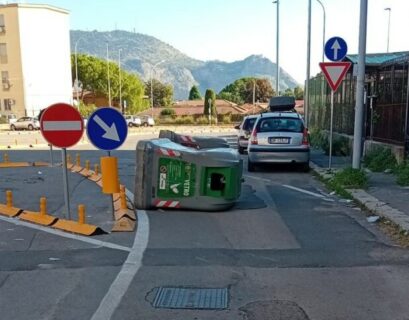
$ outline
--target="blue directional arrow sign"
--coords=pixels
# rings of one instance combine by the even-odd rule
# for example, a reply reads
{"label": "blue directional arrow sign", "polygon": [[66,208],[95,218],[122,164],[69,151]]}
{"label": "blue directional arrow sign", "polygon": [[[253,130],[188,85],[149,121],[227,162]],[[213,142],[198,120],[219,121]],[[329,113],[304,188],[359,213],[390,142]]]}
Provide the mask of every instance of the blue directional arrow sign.
{"label": "blue directional arrow sign", "polygon": [[125,119],[121,113],[112,107],[104,107],[96,110],[89,118],[87,124],[87,135],[90,141],[96,148],[107,151],[116,149],[120,147],[126,139],[128,130],[127,124]]}
{"label": "blue directional arrow sign", "polygon": [[346,56],[348,48],[346,41],[340,37],[332,37],[326,42],[325,47],[325,54],[328,59],[332,61],[339,61],[343,59]]}

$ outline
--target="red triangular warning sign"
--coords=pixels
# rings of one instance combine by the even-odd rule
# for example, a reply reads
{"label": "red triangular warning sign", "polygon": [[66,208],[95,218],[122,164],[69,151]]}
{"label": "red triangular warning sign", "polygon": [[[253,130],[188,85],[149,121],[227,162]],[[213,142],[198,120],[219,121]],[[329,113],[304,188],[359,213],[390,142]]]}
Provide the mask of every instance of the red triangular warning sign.
{"label": "red triangular warning sign", "polygon": [[326,79],[328,84],[334,92],[335,91],[336,91],[344,78],[347,72],[351,65],[351,62],[323,62],[319,64],[322,71]]}

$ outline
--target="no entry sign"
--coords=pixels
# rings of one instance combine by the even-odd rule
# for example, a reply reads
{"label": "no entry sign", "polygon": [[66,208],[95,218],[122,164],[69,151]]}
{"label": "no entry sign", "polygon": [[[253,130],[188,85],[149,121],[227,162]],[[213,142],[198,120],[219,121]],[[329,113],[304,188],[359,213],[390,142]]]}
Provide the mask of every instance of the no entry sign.
{"label": "no entry sign", "polygon": [[84,127],[82,118],[79,112],[75,108],[68,104],[62,103],[58,103],[48,107],[41,116],[40,125],[41,132],[45,140],[54,146],[61,148],[65,148],[70,147],[78,143],[82,136],[83,135]]}

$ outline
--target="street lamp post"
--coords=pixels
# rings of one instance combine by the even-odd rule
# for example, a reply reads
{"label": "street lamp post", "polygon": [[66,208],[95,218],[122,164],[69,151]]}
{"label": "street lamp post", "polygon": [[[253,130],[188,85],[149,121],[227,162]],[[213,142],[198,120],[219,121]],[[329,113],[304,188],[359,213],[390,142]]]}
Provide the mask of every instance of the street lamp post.
{"label": "street lamp post", "polygon": [[110,80],[110,76],[109,59],[109,45],[108,43],[106,44],[107,50],[107,75],[108,91],[109,103],[109,107],[113,106],[112,105],[111,100],[111,91]]}
{"label": "street lamp post", "polygon": [[279,89],[280,75],[279,54],[279,3],[280,5],[279,0],[273,1],[277,6],[276,11],[276,94],[278,97],[279,93]]}
{"label": "street lamp post", "polygon": [[308,24],[307,45],[307,68],[304,95],[304,112],[305,124],[307,128],[309,124],[308,111],[309,113],[309,84],[310,72],[311,40],[311,0],[308,0]]}
{"label": "street lamp post", "polygon": [[[323,36],[322,47],[323,45],[322,52],[322,62],[324,62],[325,56],[325,44],[326,26],[326,11],[324,6],[321,0],[317,0],[317,1],[320,5],[323,11]],[[324,100],[324,85],[325,85],[323,77],[321,79],[321,102],[324,106],[325,105]]]}
{"label": "street lamp post", "polygon": [[391,8],[388,7],[383,10],[388,11],[388,21],[387,38],[387,53],[389,53],[389,47],[390,31],[390,26],[391,12]]}
{"label": "street lamp post", "polygon": [[161,61],[152,66],[151,71],[150,88],[151,102],[151,106],[152,118],[154,114],[153,109],[154,111],[154,106],[153,89],[153,72],[157,66],[158,66],[166,61],[167,60],[161,60]]}
{"label": "street lamp post", "polygon": [[79,42],[82,38],[80,38],[76,41],[74,49],[75,63],[75,86],[77,102],[77,107],[79,111],[80,104],[79,97],[78,78],[78,69],[77,52],[77,46]]}
{"label": "street lamp post", "polygon": [[118,56],[119,75],[119,99],[120,109],[123,114],[124,112],[122,104],[122,87],[121,70],[121,53],[122,49],[119,49]]}

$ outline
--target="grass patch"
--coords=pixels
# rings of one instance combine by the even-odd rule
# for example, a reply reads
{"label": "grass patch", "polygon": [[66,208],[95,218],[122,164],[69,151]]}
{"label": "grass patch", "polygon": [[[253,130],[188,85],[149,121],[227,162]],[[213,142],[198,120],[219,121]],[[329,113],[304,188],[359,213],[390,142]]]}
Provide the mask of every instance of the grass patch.
{"label": "grass patch", "polygon": [[376,148],[366,154],[363,160],[364,165],[372,171],[375,172],[382,172],[388,169],[390,169],[394,171],[397,170],[398,165],[395,157],[392,153],[390,149],[386,148]]}
{"label": "grass patch", "polygon": [[345,188],[354,189],[365,189],[368,185],[368,178],[366,174],[363,170],[350,168],[346,168],[336,173],[333,179],[332,179],[335,184]]}

